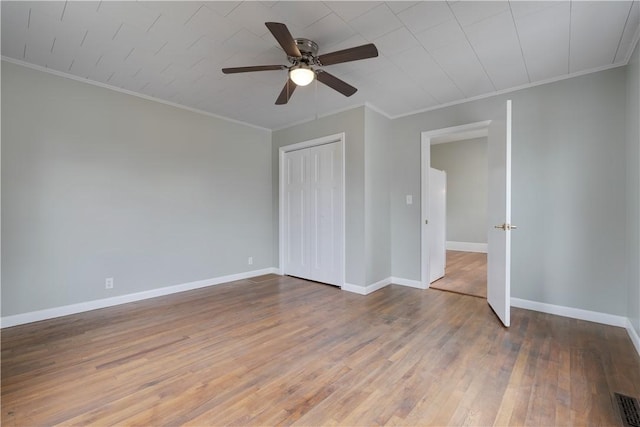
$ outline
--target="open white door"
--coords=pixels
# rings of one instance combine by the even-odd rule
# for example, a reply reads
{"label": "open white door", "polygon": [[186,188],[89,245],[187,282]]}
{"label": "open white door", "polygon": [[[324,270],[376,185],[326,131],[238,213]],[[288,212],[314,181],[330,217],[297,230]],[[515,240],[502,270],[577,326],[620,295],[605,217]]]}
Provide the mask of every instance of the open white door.
{"label": "open white door", "polygon": [[511,225],[511,100],[508,100],[500,115],[490,122],[488,134],[488,213],[489,229],[488,233],[487,298],[489,304],[506,328],[510,326],[510,294],[511,230],[516,227]]}
{"label": "open white door", "polygon": [[430,249],[430,273],[429,282],[431,283],[445,276],[446,256],[446,172],[430,168],[429,191],[429,203],[430,237],[429,241]]}

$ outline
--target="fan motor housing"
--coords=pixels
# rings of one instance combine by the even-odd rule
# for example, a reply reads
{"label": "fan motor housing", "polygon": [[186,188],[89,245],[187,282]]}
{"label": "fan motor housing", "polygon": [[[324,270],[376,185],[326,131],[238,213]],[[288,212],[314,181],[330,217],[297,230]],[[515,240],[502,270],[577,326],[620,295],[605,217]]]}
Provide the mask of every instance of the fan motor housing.
{"label": "fan motor housing", "polygon": [[308,39],[302,38],[295,39],[296,45],[304,57],[305,53],[306,54],[314,56],[317,55],[318,49],[318,44],[313,41]]}
{"label": "fan motor housing", "polygon": [[318,51],[318,45],[313,41],[308,39],[302,38],[294,39],[296,45],[302,56],[300,57],[287,56],[287,58],[291,64],[296,65],[303,63],[304,64],[311,65],[316,63],[316,55]]}

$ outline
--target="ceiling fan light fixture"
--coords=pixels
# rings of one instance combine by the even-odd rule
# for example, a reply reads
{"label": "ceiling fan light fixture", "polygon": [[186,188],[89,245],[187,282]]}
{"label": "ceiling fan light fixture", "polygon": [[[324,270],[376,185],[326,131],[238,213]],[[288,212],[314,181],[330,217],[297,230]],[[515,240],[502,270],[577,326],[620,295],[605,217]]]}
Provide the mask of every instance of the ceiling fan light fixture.
{"label": "ceiling fan light fixture", "polygon": [[277,105],[286,105],[297,86],[307,86],[315,80],[323,84],[347,97],[351,96],[356,93],[357,89],[321,68],[327,65],[331,65],[377,57],[379,52],[373,43],[363,45],[323,54],[318,56],[318,46],[314,41],[304,38],[293,38],[286,25],[282,23],[272,22],[266,22],[265,24],[284,52],[290,65],[265,65],[238,67],[223,68],[222,73],[227,74],[243,73],[259,71],[288,70],[288,78],[275,103]]}
{"label": "ceiling fan light fixture", "polygon": [[303,65],[299,65],[298,67],[292,68],[289,72],[289,76],[292,81],[298,86],[305,86],[309,84],[313,81],[315,77],[315,73],[310,67]]}

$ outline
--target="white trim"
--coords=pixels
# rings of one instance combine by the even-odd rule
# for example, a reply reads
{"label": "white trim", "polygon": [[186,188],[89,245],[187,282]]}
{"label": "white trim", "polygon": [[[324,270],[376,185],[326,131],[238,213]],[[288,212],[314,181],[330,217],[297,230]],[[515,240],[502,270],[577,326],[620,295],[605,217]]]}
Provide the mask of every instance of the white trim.
{"label": "white trim", "polygon": [[449,134],[438,137],[433,137],[430,142],[432,146],[447,143],[461,141],[467,141],[469,140],[488,137],[488,126],[487,128],[474,130],[455,134]]}
{"label": "white trim", "polygon": [[486,243],[461,242],[452,241],[446,241],[446,249],[448,250],[468,252],[487,253],[488,251],[488,244]]}
{"label": "white trim", "polygon": [[395,277],[391,277],[391,283],[394,284],[402,286],[410,287],[420,289],[426,289],[421,282],[422,281],[401,278]]}
{"label": "white trim", "polygon": [[46,73],[84,83],[125,94],[188,111],[214,118],[250,127],[261,130],[272,132],[270,128],[264,127],[219,115],[195,108],[176,103],[136,92],[115,86],[99,82],[71,74],[48,68],[5,56],[0,57],[4,61]]}
{"label": "white trim", "polygon": [[389,277],[374,283],[367,286],[363,286],[346,283],[344,283],[341,287],[342,290],[354,293],[361,295],[367,295],[372,293],[391,284],[393,279]]}
{"label": "white trim", "polygon": [[640,355],[640,337],[629,319],[625,319],[627,320],[626,329],[629,336],[635,348],[639,355]]}
{"label": "white trim", "polygon": [[591,69],[580,71],[565,75],[525,84],[511,88],[491,92],[442,104],[392,116],[391,119],[396,119],[413,115],[437,110],[474,101],[485,99],[535,87],[586,75],[604,71],[615,68],[626,66],[631,55],[630,54],[626,61],[607,65]]}
{"label": "white trim", "polygon": [[525,84],[512,88],[505,89],[458,100],[396,115],[390,115],[379,108],[368,102],[361,103],[334,110],[275,128],[269,128],[241,121],[168,101],[156,98],[84,78],[5,56],[0,56],[2,60],[18,65],[66,78],[113,90],[119,92],[201,114],[263,130],[276,131],[288,128],[353,109],[363,107],[367,107],[381,114],[391,120],[441,109],[470,102],[489,98],[560,81],[628,65],[636,44],[640,41],[640,29],[638,29],[633,37],[630,49],[623,61],[591,69],[580,71],[535,82]]}
{"label": "white trim", "polygon": [[367,295],[389,285],[394,284],[396,285],[410,287],[418,289],[426,289],[420,281],[395,277],[389,277],[374,283],[367,286],[363,286],[346,283],[342,286],[342,290],[363,295]]}
{"label": "white trim", "polygon": [[366,287],[358,285],[351,284],[345,282],[341,287],[342,290],[361,295],[367,295],[366,291]]}
{"label": "white trim", "polygon": [[281,130],[286,129],[327,117],[363,107],[365,107],[380,114],[391,121],[392,117],[377,107],[373,105],[368,102],[363,103],[357,104],[337,109],[331,110],[325,113],[309,118],[302,119],[298,121],[273,129],[273,131],[277,131]]}
{"label": "white trim", "polygon": [[428,221],[429,209],[429,172],[431,165],[430,161],[431,151],[431,138],[436,135],[432,135],[427,132],[421,132],[421,179],[420,183],[421,189],[421,207],[420,230],[420,235],[421,249],[420,254],[421,288],[427,288],[430,283],[430,256],[429,233]]}
{"label": "white trim", "polygon": [[279,191],[278,198],[278,222],[279,228],[278,232],[279,252],[278,266],[277,269],[281,275],[286,274],[284,266],[285,249],[284,216],[284,171],[283,167],[285,155],[288,152],[322,145],[330,143],[337,142],[341,151],[342,163],[341,167],[342,195],[342,235],[341,284],[344,284],[346,279],[346,175],[345,171],[346,163],[345,149],[346,145],[346,133],[340,133],[301,142],[280,147],[278,156],[279,168],[278,175],[279,179],[278,186]]}
{"label": "white trim", "polygon": [[275,274],[278,269],[272,268],[251,271],[191,282],[134,293],[96,300],[52,308],[2,317],[0,321],[1,328],[5,328],[18,325],[54,318],[99,309],[128,303],[182,292],[206,287],[230,282],[268,274]]}
{"label": "white trim", "polygon": [[280,153],[284,153],[322,145],[328,144],[336,142],[344,142],[345,137],[345,133],[344,132],[340,133],[322,137],[293,144],[285,145],[279,148]]}
{"label": "white trim", "polygon": [[632,39],[631,45],[624,59],[624,64],[622,65],[628,65],[629,62],[637,44],[640,42],[640,27],[638,27]]}
{"label": "white trim", "polygon": [[393,118],[388,114],[377,107],[368,102],[365,102],[364,105],[366,107],[375,112],[376,112],[381,115],[390,120]]}
{"label": "white trim", "polygon": [[511,300],[511,306],[565,317],[588,321],[613,326],[625,328],[631,341],[640,356],[640,337],[628,318],[621,316],[598,312],[575,308],[544,303],[528,300],[512,297]]}
{"label": "white trim", "polygon": [[492,120],[485,120],[483,121],[475,122],[467,124],[432,130],[423,131],[421,135],[430,139],[435,137],[447,135],[452,134],[465,133],[483,129],[488,128]]}
{"label": "white trim", "polygon": [[385,287],[391,284],[392,282],[390,277],[388,277],[372,284],[366,286],[366,294],[369,294]]}
{"label": "white trim", "polygon": [[511,300],[511,306],[565,317],[589,321],[602,324],[620,327],[627,327],[629,321],[626,317],[581,309],[539,302],[512,297]]}
{"label": "white trim", "polygon": [[[543,80],[525,84],[515,87],[491,92],[446,103],[420,109],[396,115],[391,115],[384,112],[379,108],[367,102],[331,111],[318,116],[304,119],[271,130],[276,131],[289,128],[321,118],[353,109],[365,106],[375,111],[392,120],[446,108],[458,105],[489,98],[548,84],[586,75],[604,71],[615,68],[626,66],[629,61],[634,49],[632,47],[624,61],[595,68],[576,72]],[[633,43],[637,43],[640,36],[640,30],[637,30]]]}

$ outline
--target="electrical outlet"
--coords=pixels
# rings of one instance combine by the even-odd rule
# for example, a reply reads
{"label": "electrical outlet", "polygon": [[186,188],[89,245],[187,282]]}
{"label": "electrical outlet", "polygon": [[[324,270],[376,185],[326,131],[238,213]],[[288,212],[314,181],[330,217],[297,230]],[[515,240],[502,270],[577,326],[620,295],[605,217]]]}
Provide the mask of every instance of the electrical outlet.
{"label": "electrical outlet", "polygon": [[253,265],[253,257],[248,257],[248,265]]}
{"label": "electrical outlet", "polygon": [[105,289],[113,289],[114,285],[114,279],[112,278],[106,278],[105,281]]}

